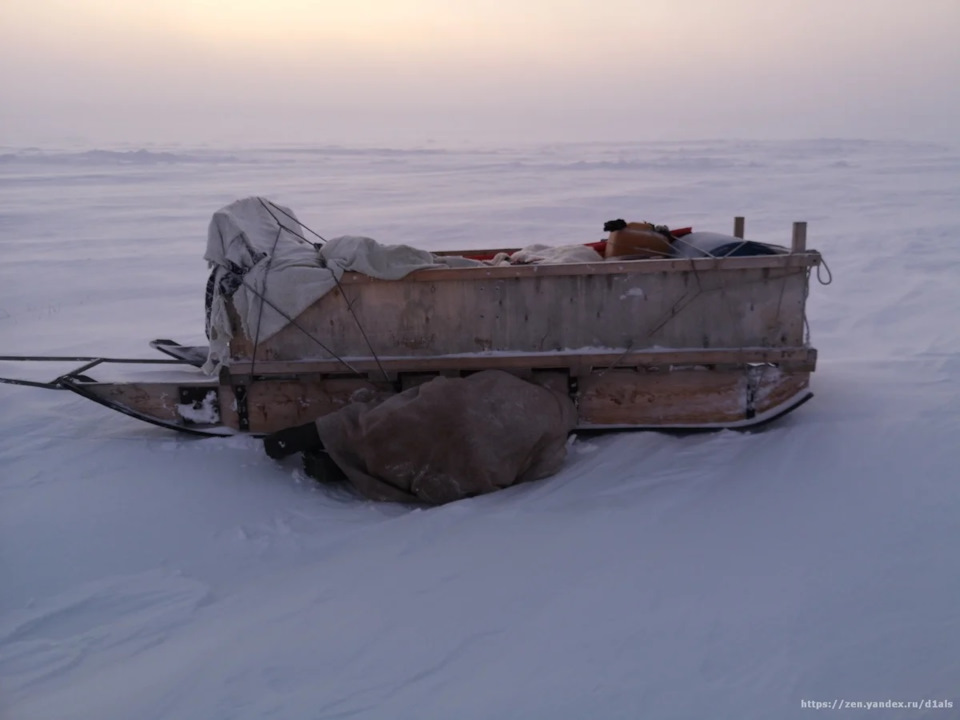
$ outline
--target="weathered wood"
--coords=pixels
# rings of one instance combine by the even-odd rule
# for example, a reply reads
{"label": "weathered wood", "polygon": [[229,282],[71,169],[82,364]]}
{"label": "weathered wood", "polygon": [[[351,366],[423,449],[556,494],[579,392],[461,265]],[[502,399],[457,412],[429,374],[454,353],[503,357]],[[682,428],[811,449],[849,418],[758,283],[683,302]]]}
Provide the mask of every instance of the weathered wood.
{"label": "weathered wood", "polygon": [[217,393],[219,398],[219,389],[215,382],[200,383],[152,382],[89,382],[91,383],[77,383],[84,393],[111,407],[129,409],[135,413],[163,423],[189,426],[193,424],[189,418],[190,413],[184,414],[182,408],[191,404],[181,401],[179,393],[181,388],[188,388],[203,395],[204,391]]}
{"label": "weathered wood", "polygon": [[144,414],[169,422],[179,422],[181,419],[177,409],[179,402],[178,389],[176,385],[160,383],[96,383],[85,386],[85,390],[106,402],[136,409]]}
{"label": "weathered wood", "polygon": [[[266,433],[310,421],[355,401],[416,386],[440,374],[453,377],[495,367],[563,392],[572,392],[579,407],[581,427],[703,427],[742,426],[781,407],[791,407],[808,395],[809,374],[816,366],[816,351],[805,345],[804,317],[809,268],[821,262],[819,254],[805,249],[806,224],[796,223],[791,254],[755,257],[609,261],[593,263],[418,270],[400,281],[383,281],[352,273],[277,334],[259,341],[253,363],[253,340],[245,336],[234,313],[230,361],[215,385],[223,425],[238,429],[237,386],[244,387],[249,432]],[[185,425],[177,385],[160,383],[94,384],[98,399],[172,425]],[[743,236],[744,218],[738,218],[734,233]]]}
{"label": "weathered wood", "polygon": [[419,282],[435,283],[449,281],[477,281],[507,278],[541,278],[557,276],[604,275],[625,273],[651,274],[689,271],[701,274],[711,271],[727,271],[749,269],[789,269],[812,267],[821,263],[821,255],[814,250],[795,255],[791,254],[716,258],[712,257],[622,260],[613,259],[589,263],[513,265],[423,269],[409,274],[401,281],[379,279],[359,273],[344,273],[340,281],[346,285]]}
{"label": "weathered wood", "polygon": [[[778,408],[808,386],[809,372],[786,372],[775,366],[742,366],[710,369],[705,367],[676,369],[620,369],[596,371],[580,379],[574,396],[579,408],[579,427],[693,427],[749,424],[751,418]],[[352,402],[387,396],[392,392],[361,378],[325,379],[318,380],[292,379],[259,380],[246,387],[250,432],[262,434],[311,421]],[[172,426],[191,427],[179,410],[178,384],[134,383],[84,383],[84,390],[113,407]],[[221,423],[227,428],[240,429],[234,387],[226,383],[208,389],[217,392]],[[565,394],[570,388],[570,375],[563,370],[539,370],[528,373],[530,380]],[[420,373],[400,377],[403,388],[431,380],[436,374]]]}
{"label": "weathered wood", "polygon": [[745,218],[742,216],[738,216],[734,218],[734,228],[733,233],[734,237],[741,239],[745,238]]}
{"label": "weathered wood", "polygon": [[[373,383],[359,378],[342,379],[300,380],[263,380],[246,385],[249,431],[255,433],[269,433],[285,428],[306,423],[340,408],[354,401],[372,398],[380,391]],[[232,385],[220,385],[221,415],[224,424],[235,429],[239,427],[235,390]]]}
{"label": "weathered wood", "polygon": [[755,385],[753,400],[754,408],[757,414],[764,413],[776,408],[798,393],[809,387],[809,379],[810,373],[806,371],[796,371],[773,367],[755,368],[752,372]]}
{"label": "weathered wood", "polygon": [[580,423],[590,425],[692,425],[720,422],[733,422],[741,419],[745,416],[744,400],[746,383],[744,373],[727,373],[705,370],[695,370],[672,372],[656,372],[621,370],[615,370],[602,374],[596,374],[581,380],[578,401]]}
{"label": "weathered wood", "polygon": [[[259,343],[256,363],[275,360],[306,360],[371,356],[371,350],[379,356],[421,358],[455,354],[493,352],[512,354],[564,351],[570,349],[761,347],[785,347],[803,345],[803,310],[806,298],[807,265],[746,267],[718,272],[677,271],[658,273],[548,274],[498,278],[473,282],[380,282],[346,283],[325,295],[276,335]],[[232,363],[251,358],[254,343],[237,328],[231,346]],[[711,263],[764,258],[706,259]],[[776,261],[807,256],[772,256]]]}
{"label": "weathered wood", "polygon": [[593,427],[611,426],[690,427],[740,424],[771,410],[803,390],[808,384],[808,373],[783,373],[774,367],[759,377],[754,369],[723,371],[702,368],[665,372],[618,370],[595,374],[581,380],[578,401],[580,426]]}
{"label": "weathered wood", "polygon": [[[730,348],[674,350],[543,353],[533,353],[513,355],[453,355],[430,357],[379,357],[379,364],[389,371],[407,374],[434,374],[447,370],[470,372],[488,369],[566,369],[590,373],[594,368],[633,367],[664,367],[674,365],[737,365],[749,363],[773,363],[791,366],[796,369],[814,370],[816,362],[817,350],[807,347],[785,347],[781,348]],[[237,362],[228,367],[232,376],[247,376],[252,368],[258,375],[327,374],[343,374],[349,371],[337,360],[305,360],[301,361],[258,361],[253,366],[248,362]],[[347,357],[352,368],[379,378],[379,367],[373,357]]]}
{"label": "weathered wood", "polygon": [[807,222],[794,222],[793,227],[791,250],[791,254],[801,254],[806,252],[806,246]]}

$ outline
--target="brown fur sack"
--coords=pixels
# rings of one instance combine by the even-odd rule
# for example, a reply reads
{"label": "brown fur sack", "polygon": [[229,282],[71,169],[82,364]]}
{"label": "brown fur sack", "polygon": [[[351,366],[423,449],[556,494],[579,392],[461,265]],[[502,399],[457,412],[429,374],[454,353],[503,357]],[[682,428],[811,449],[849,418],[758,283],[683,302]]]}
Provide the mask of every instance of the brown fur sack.
{"label": "brown fur sack", "polygon": [[316,420],[317,429],[326,450],[356,488],[367,497],[379,500],[440,504],[500,489],[517,483],[545,477],[559,471],[566,456],[566,439],[576,424],[576,410],[569,397],[495,369],[460,378],[439,377],[384,400],[350,405]]}

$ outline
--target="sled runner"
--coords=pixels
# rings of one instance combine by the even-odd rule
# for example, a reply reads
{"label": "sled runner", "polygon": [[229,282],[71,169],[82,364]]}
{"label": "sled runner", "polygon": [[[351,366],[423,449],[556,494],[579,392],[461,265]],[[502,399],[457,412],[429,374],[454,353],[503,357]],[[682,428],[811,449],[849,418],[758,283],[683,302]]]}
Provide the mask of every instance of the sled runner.
{"label": "sled runner", "polygon": [[[766,248],[741,255],[749,240],[696,232],[673,253],[604,256],[595,243],[588,259],[581,254],[552,263],[512,264],[513,248],[453,252],[378,255],[382,247],[366,239],[344,238],[312,244],[290,210],[253,197],[223,209],[234,213],[213,220],[207,258],[215,264],[208,300],[210,347],[188,347],[164,338],[150,344],[170,359],[60,358],[0,357],[0,361],[75,361],[83,364],[47,383],[0,377],[2,382],[69,390],[113,409],[154,424],[196,434],[267,433],[307,422],[361,398],[398,392],[438,376],[456,377],[495,368],[568,394],[576,402],[579,429],[639,429],[684,430],[753,427],[788,413],[812,397],[808,382],[818,355],[808,342],[805,309],[810,272],[822,262],[819,253],[805,248],[805,223],[796,223],[791,248],[751,243]],[[402,277],[391,277],[397,264],[403,265]],[[318,292],[303,293],[315,281]]]}

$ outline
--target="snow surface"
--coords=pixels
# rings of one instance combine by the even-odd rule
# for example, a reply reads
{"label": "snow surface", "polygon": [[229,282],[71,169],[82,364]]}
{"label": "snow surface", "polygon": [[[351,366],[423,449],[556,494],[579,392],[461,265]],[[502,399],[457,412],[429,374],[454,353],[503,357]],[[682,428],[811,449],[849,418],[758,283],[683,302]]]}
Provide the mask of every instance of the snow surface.
{"label": "snow surface", "polygon": [[373,503],[305,479],[295,459],[275,464],[249,437],[197,440],[141,423],[67,393],[0,385],[0,718],[39,718],[808,718],[821,715],[800,701],[952,700],[951,710],[837,710],[827,717],[937,718],[960,717],[960,442],[960,151],[944,145],[823,140],[791,143],[713,142],[484,148],[0,148],[0,354],[158,355],[146,346],[155,337],[203,341],[204,236],[211,212],[237,197],[261,193],[298,210],[306,224],[327,237],[353,233],[434,250],[598,241],[603,221],[617,217],[727,232],[735,215],[746,215],[748,238],[788,244],[792,220],[809,221],[809,245],[823,251],[835,278],[828,288],[812,282],[808,317],[820,358],[812,401],[763,432],[687,435],[631,433],[579,437],[562,472],[550,479],[432,510]]}

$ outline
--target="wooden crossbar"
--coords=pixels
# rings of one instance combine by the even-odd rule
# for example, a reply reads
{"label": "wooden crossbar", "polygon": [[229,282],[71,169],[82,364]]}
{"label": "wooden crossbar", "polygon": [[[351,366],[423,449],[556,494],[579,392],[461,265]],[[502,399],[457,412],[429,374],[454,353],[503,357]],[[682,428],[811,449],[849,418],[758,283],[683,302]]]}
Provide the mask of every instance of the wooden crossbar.
{"label": "wooden crossbar", "polygon": [[[619,351],[580,353],[529,353],[513,355],[483,354],[434,356],[430,357],[379,357],[380,364],[390,373],[460,371],[477,371],[487,369],[522,370],[545,369],[570,369],[577,374],[603,368],[660,367],[679,365],[735,365],[769,363],[789,366],[793,369],[812,371],[815,367],[817,350],[807,347],[788,347],[784,348],[741,348],[673,350]],[[259,375],[345,374],[351,371],[335,358],[297,361],[258,361],[253,365],[248,361],[234,361],[227,367],[231,376],[248,375],[252,369]],[[350,357],[346,359],[352,367],[363,373],[380,372],[373,357],[364,358]]]}

